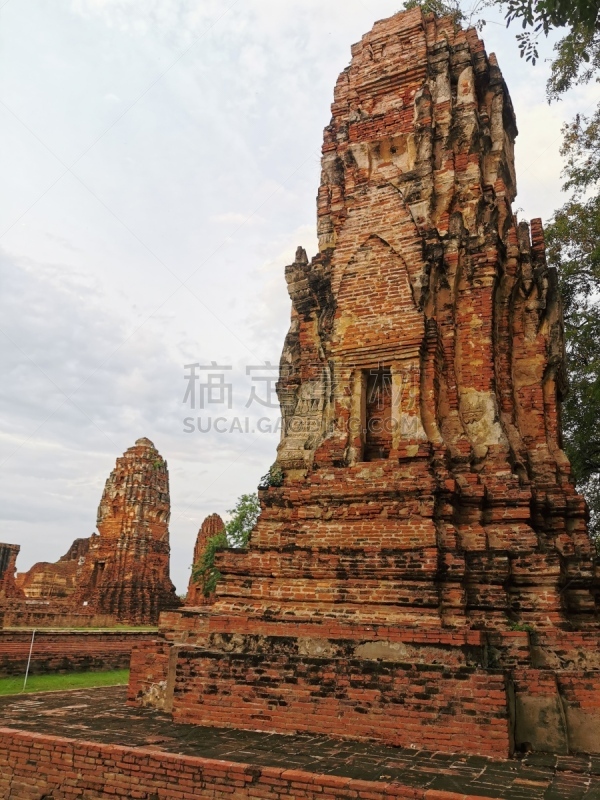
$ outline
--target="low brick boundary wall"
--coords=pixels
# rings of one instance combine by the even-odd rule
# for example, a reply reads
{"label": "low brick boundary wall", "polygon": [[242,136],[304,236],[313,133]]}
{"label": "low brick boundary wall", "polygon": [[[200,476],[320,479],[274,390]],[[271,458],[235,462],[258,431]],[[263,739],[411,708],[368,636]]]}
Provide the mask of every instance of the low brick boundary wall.
{"label": "low brick boundary wall", "polygon": [[246,764],[157,752],[147,748],[130,748],[38,734],[0,727],[0,796],[6,800],[61,800],[84,797],[88,800],[115,800],[115,796],[135,800],[196,800],[200,797],[209,797],[213,800],[243,800],[260,797],[264,800],[346,798],[370,800],[385,800],[389,798],[410,798],[414,800],[490,800],[481,797],[431,789],[424,790],[393,783],[368,781],[273,767],[256,767]]}
{"label": "low brick boundary wall", "polygon": [[26,601],[11,601],[9,605],[0,611],[0,628],[45,628],[49,629],[66,628],[109,628],[115,626],[118,622],[116,615],[72,612],[53,605],[45,607],[37,605],[28,606]]}
{"label": "low brick boundary wall", "polygon": [[[113,631],[94,632],[90,631],[41,631],[36,631],[29,674],[41,674],[72,671],[122,669],[129,667],[132,648],[136,645],[156,637],[154,632],[135,632]],[[32,636],[32,631],[0,631],[0,677],[21,675],[25,673]]]}

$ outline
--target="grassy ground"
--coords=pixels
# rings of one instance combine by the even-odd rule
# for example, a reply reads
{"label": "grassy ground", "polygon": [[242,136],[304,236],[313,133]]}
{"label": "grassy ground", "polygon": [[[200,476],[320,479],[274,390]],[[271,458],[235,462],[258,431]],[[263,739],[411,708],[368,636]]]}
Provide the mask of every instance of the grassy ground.
{"label": "grassy ground", "polygon": [[[64,674],[30,675],[27,681],[25,692],[61,691],[72,689],[89,688],[127,684],[129,677],[128,669],[99,672],[75,672]],[[24,676],[0,678],[0,695],[9,695],[22,693],[23,689]]]}

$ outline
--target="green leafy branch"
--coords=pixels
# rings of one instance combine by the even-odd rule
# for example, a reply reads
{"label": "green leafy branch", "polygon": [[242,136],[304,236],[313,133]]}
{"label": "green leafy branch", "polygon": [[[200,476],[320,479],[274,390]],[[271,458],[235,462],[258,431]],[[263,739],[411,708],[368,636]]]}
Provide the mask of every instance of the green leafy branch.
{"label": "green leafy branch", "polygon": [[243,494],[238,499],[234,508],[227,512],[232,516],[226,524],[225,529],[207,540],[206,546],[198,561],[192,566],[192,578],[194,582],[200,585],[204,596],[208,597],[215,592],[216,587],[222,576],[215,564],[217,551],[229,548],[244,548],[248,543],[251,532],[255,525],[260,513],[260,503],[256,494]]}

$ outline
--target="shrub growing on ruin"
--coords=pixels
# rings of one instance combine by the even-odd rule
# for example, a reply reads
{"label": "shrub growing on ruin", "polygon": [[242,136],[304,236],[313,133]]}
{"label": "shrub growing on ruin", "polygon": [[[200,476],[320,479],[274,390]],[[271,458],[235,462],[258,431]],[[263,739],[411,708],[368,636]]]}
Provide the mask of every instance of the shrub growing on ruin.
{"label": "shrub growing on ruin", "polygon": [[217,584],[221,577],[221,574],[215,566],[215,556],[217,551],[228,547],[227,532],[223,531],[207,540],[206,547],[199,560],[193,567],[193,578],[195,582],[201,584],[203,595],[210,596],[215,590]]}
{"label": "shrub growing on ruin", "polygon": [[225,530],[211,537],[207,541],[205,549],[197,563],[193,565],[192,572],[193,580],[201,585],[204,596],[210,596],[215,590],[218,582],[222,576],[215,564],[215,557],[218,550],[228,548],[242,548],[247,545],[250,534],[256,523],[260,512],[259,497],[255,494],[244,494],[239,497],[234,508],[228,511],[231,516],[230,520],[226,523]]}
{"label": "shrub growing on ruin", "polygon": [[270,487],[278,487],[282,486],[284,479],[284,474],[281,468],[277,464],[273,464],[265,475],[261,479],[258,486],[259,489],[267,489]]}

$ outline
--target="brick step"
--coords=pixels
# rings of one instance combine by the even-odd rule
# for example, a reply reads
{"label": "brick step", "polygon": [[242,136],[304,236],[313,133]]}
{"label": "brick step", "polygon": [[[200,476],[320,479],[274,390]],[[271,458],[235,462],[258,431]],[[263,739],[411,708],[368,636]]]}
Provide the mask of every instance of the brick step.
{"label": "brick step", "polygon": [[388,548],[384,549],[352,547],[340,549],[328,547],[314,548],[298,547],[282,552],[275,549],[259,549],[254,547],[249,551],[223,552],[218,555],[218,566],[221,571],[230,575],[265,576],[328,578],[355,577],[384,579],[403,578],[422,579],[425,574],[433,577],[439,569],[440,554],[437,547],[421,547],[408,550]]}
{"label": "brick step", "polygon": [[306,602],[306,600],[290,603],[265,599],[250,598],[242,600],[234,597],[221,596],[217,593],[217,599],[211,610],[210,624],[211,630],[215,619],[223,616],[242,620],[247,617],[247,624],[254,625],[260,620],[283,622],[294,625],[302,623],[314,624],[324,631],[343,627],[366,626],[396,626],[403,628],[438,629],[441,625],[441,619],[437,609],[392,606],[380,604],[347,603],[343,605],[329,602]]}
{"label": "brick step", "polygon": [[218,588],[218,595],[251,599],[264,599],[293,602],[295,607],[300,602],[315,602],[377,604],[388,604],[392,606],[435,607],[439,606],[439,592],[437,586],[430,581],[418,580],[397,582],[389,580],[321,579],[308,581],[296,577],[258,578],[226,575]]}
{"label": "brick step", "polygon": [[[346,624],[338,621],[334,623],[340,635],[336,637],[327,637],[361,641],[383,640],[393,642],[412,644],[420,646],[461,647],[481,647],[486,644],[488,634],[482,631],[469,629],[459,630],[444,629],[439,624],[428,628],[424,626],[416,628],[386,625],[373,625]],[[305,637],[324,638],[324,628],[328,628],[332,621],[328,620],[321,625],[314,622],[275,621],[257,620],[249,621],[244,617],[220,615],[212,615],[209,634],[234,632],[253,635],[301,638]],[[527,633],[514,634],[510,634],[527,638]],[[152,643],[148,643],[148,647],[153,647]]]}

